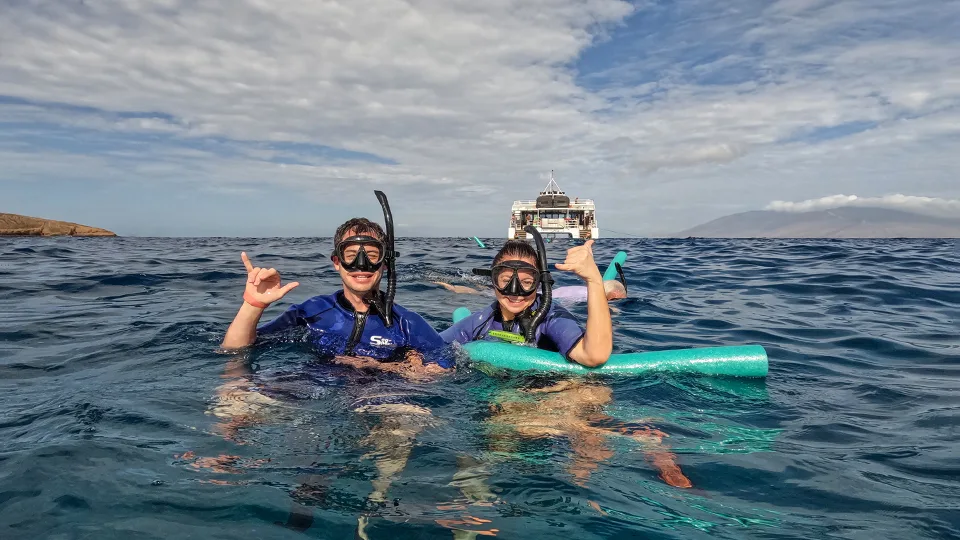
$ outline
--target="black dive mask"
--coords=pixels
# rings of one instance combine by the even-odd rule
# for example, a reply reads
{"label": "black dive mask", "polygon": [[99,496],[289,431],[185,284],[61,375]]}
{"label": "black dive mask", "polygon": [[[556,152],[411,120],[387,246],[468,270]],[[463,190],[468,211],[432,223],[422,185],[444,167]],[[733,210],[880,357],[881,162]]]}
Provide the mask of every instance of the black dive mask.
{"label": "black dive mask", "polygon": [[337,244],[334,254],[339,260],[341,266],[349,272],[358,272],[373,273],[379,270],[384,261],[385,247],[383,242],[373,237],[364,235],[347,237]]}
{"label": "black dive mask", "polygon": [[491,277],[495,290],[506,296],[528,296],[535,293],[540,283],[540,270],[535,266],[527,262],[516,260],[508,260],[494,266],[491,270]]}

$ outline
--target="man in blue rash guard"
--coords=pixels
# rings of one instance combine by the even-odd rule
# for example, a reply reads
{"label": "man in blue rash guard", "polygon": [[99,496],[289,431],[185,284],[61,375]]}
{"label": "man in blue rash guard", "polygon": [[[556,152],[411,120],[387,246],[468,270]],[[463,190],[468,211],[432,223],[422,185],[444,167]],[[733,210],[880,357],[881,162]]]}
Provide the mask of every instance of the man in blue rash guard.
{"label": "man in blue rash guard", "polygon": [[386,363],[392,360],[409,359],[412,353],[418,353],[424,364],[436,363],[442,368],[452,368],[452,360],[438,356],[445,344],[437,333],[420,315],[392,304],[392,324],[388,325],[382,313],[385,305],[379,287],[384,268],[383,232],[379,225],[363,218],[353,218],[337,229],[335,253],[331,257],[336,270],[340,273],[343,289],[327,296],[315,296],[299,304],[292,305],[282,314],[268,323],[257,327],[259,320],[267,306],[281,299],[300,284],[295,282],[282,286],[279,272],[275,269],[254,267],[245,253],[240,254],[248,273],[243,304],[225,336],[222,345],[225,350],[251,346],[258,336],[280,332],[295,327],[307,327],[311,341],[321,353],[337,356],[351,356],[377,360],[378,363],[355,361],[353,365],[397,371]]}
{"label": "man in blue rash guard", "polygon": [[[392,217],[384,195],[376,192],[384,209],[387,233],[376,223],[363,218],[354,218],[341,225],[334,236],[335,248],[330,258],[342,281],[343,289],[329,296],[316,296],[288,308],[284,313],[258,328],[258,323],[265,309],[298,286],[297,281],[283,285],[277,269],[255,267],[244,252],[240,255],[248,272],[242,305],[222,341],[223,349],[237,349],[253,345],[259,336],[273,334],[297,327],[306,327],[311,342],[322,354],[336,357],[337,362],[359,368],[394,372],[415,380],[444,372],[453,367],[453,360],[442,355],[447,346],[433,328],[420,315],[393,304],[395,281]],[[374,455],[378,474],[372,482],[374,490],[368,498],[375,503],[384,504],[388,487],[404,468],[416,437],[429,423],[430,409],[404,401],[403,396],[378,396],[375,388],[357,390],[361,395],[356,402],[355,412],[377,416],[382,420],[365,441],[375,447]],[[303,530],[310,526],[313,518],[306,508],[292,514],[287,526]],[[360,516],[356,537],[366,538],[367,516]],[[385,269],[390,270],[386,295],[378,289]]]}

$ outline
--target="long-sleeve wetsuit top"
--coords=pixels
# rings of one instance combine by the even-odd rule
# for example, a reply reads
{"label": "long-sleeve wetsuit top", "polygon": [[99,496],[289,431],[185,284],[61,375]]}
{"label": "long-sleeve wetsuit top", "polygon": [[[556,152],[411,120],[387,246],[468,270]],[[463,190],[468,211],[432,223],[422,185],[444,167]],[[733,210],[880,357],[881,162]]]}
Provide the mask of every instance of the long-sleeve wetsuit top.
{"label": "long-sleeve wetsuit top", "polygon": [[[558,352],[569,360],[569,353],[584,336],[584,331],[570,312],[558,304],[551,304],[549,312],[535,333],[537,348]],[[458,342],[462,344],[477,340],[501,341],[487,333],[493,330],[504,330],[509,332],[522,333],[516,319],[504,325],[498,304],[494,303],[483,310],[466,317],[439,334],[446,343]],[[540,301],[540,294],[531,309],[531,313],[538,308]]]}
{"label": "long-sleeve wetsuit top", "polygon": [[372,304],[368,312],[356,312],[341,290],[331,295],[313,297],[300,304],[294,304],[274,320],[257,328],[258,336],[272,334],[298,327],[307,327],[309,338],[322,354],[364,356],[386,361],[402,359],[402,354],[412,349],[422,354],[425,362],[434,362],[445,368],[453,367],[454,363],[452,356],[445,353],[446,345],[434,328],[419,315],[398,305],[393,305],[393,323],[389,328]]}

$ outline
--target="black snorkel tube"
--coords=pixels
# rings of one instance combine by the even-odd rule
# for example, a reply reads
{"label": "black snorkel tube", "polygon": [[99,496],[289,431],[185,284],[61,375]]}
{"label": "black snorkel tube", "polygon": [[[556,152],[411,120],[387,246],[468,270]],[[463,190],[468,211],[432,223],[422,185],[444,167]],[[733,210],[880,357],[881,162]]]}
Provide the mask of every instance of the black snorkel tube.
{"label": "black snorkel tube", "polygon": [[619,262],[615,262],[615,267],[618,275],[617,278],[622,284],[624,288],[625,295],[628,291],[626,279],[623,270],[622,266]]}
{"label": "black snorkel tube", "polygon": [[387,328],[392,325],[392,311],[396,289],[396,275],[395,262],[398,254],[395,250],[395,242],[393,218],[386,195],[381,191],[375,189],[375,194],[383,210],[386,239],[383,239],[384,247],[383,261],[387,267],[388,275],[387,290],[385,294],[377,294],[371,302],[376,306]]}
{"label": "black snorkel tube", "polygon": [[549,271],[543,238],[537,229],[531,225],[527,225],[523,230],[529,235],[533,237],[536,245],[538,257],[538,265],[541,276],[540,280],[541,284],[542,295],[541,304],[535,313],[525,333],[525,338],[528,344],[536,342],[536,330],[543,321],[548,313],[552,303],[552,286],[554,281]]}

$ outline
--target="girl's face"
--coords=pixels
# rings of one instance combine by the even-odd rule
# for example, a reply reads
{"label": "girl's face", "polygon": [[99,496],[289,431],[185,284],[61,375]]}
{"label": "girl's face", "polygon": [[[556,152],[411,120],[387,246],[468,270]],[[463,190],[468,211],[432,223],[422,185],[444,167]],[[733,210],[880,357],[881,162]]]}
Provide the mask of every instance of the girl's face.
{"label": "girl's face", "polygon": [[[502,313],[509,313],[515,316],[521,313],[532,305],[536,298],[536,289],[531,294],[524,296],[508,296],[503,294],[494,287],[495,295],[501,308]],[[519,270],[516,274],[522,288],[527,289],[532,288],[536,282],[536,272],[532,270]],[[506,287],[513,276],[513,272],[505,271],[494,277],[496,278],[498,287]],[[536,267],[537,261],[529,257],[507,257],[500,262],[513,261],[522,261]]]}

